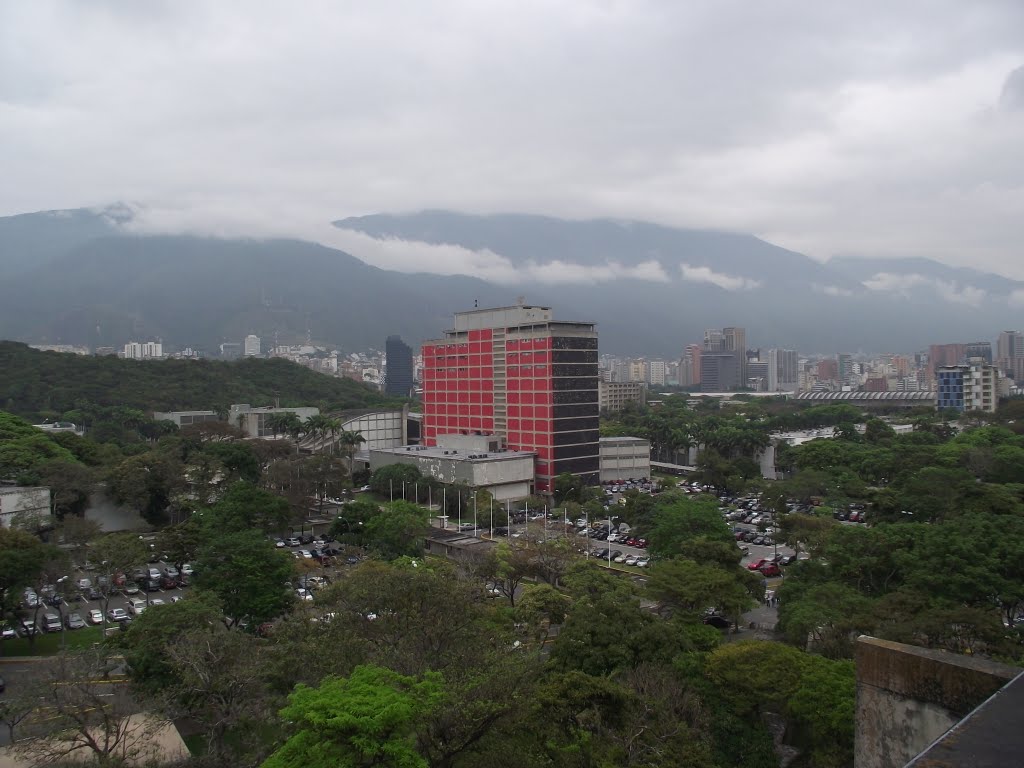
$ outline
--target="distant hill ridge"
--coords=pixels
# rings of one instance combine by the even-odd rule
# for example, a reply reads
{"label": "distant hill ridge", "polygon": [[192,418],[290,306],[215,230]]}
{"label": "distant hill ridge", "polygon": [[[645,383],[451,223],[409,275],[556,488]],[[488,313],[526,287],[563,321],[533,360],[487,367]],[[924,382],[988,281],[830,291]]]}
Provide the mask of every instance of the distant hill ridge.
{"label": "distant hill ridge", "polygon": [[[468,307],[511,304],[521,294],[532,303],[553,305],[559,318],[597,321],[604,353],[677,357],[686,344],[701,340],[704,327],[745,326],[751,346],[796,348],[808,353],[915,351],[933,343],[993,338],[1002,329],[1016,326],[1024,284],[996,275],[951,268],[927,259],[838,259],[825,264],[744,234],[670,228],[650,223],[610,220],[576,221],[517,214],[478,216],[433,210],[405,215],[382,214],[338,220],[335,226],[375,238],[457,246],[501,255],[530,280],[504,286],[466,275],[411,274],[375,268],[349,253],[294,239],[258,240],[126,234],[118,224],[132,213],[115,207],[104,211],[61,211],[0,218],[0,336],[25,341],[116,347],[131,339],[162,338],[170,345],[215,349],[223,341],[239,342],[249,333],[286,342],[311,337],[349,352],[382,347],[386,336],[397,333],[414,346],[450,327],[452,314]],[[626,266],[657,262],[663,275],[611,277],[602,268],[612,262]],[[561,262],[560,282],[547,279],[546,264]]]}

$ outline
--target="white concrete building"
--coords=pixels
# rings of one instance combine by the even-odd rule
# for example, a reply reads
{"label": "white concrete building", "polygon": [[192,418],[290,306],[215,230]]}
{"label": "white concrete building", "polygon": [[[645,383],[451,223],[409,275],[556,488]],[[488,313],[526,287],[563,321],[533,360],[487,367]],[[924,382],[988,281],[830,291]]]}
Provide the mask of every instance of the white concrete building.
{"label": "white concrete building", "polygon": [[162,342],[137,342],[133,341],[124,345],[123,352],[124,359],[158,359],[164,357],[162,346]]}
{"label": "white concrete building", "polygon": [[642,382],[612,382],[598,381],[598,390],[599,410],[610,412],[620,411],[629,403],[635,403],[642,406],[646,401],[647,389]]}
{"label": "white concrete building", "polygon": [[600,437],[600,482],[604,482],[630,479],[647,478],[651,477],[650,448],[650,441],[641,438],[625,437]]}
{"label": "white concrete building", "polygon": [[495,501],[513,500],[528,497],[533,491],[535,453],[503,450],[482,450],[478,448],[461,448],[457,446],[477,443],[458,442],[447,438],[474,438],[478,441],[490,441],[481,445],[493,447],[498,441],[492,436],[457,436],[445,435],[438,438],[439,446],[415,445],[384,449],[372,449],[369,453],[371,471],[392,464],[408,464],[417,467],[422,474],[446,484],[460,484],[473,488],[484,489],[491,493]]}
{"label": "white concrete building", "polygon": [[250,334],[245,337],[244,344],[244,356],[259,356],[261,353],[261,340],[258,336]]}
{"label": "white concrete building", "polygon": [[51,517],[51,496],[49,487],[36,487],[0,486],[0,525],[10,528],[13,523],[20,527],[33,527],[48,522]]}

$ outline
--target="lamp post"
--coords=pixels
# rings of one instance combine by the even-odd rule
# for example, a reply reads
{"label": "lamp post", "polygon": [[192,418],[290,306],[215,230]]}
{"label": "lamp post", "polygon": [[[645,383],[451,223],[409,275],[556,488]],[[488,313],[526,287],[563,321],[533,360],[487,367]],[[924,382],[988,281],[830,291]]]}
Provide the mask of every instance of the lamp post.
{"label": "lamp post", "polygon": [[66,630],[62,606],[64,601],[62,596],[63,586],[68,580],[69,576],[64,576],[57,579],[57,589],[56,594],[59,599],[57,606],[58,610],[58,614],[61,622],[61,650],[66,650]]}

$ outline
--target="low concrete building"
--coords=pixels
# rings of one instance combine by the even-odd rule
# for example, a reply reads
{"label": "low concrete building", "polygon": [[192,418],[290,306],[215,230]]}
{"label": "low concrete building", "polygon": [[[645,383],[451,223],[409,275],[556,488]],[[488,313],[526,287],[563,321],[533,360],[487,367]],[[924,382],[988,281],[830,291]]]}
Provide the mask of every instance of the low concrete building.
{"label": "low concrete building", "polygon": [[433,529],[425,538],[425,548],[427,553],[465,562],[483,559],[496,546],[495,542],[458,531]]}
{"label": "low concrete building", "polygon": [[248,404],[232,404],[228,416],[228,423],[239,428],[248,437],[273,437],[273,432],[266,427],[266,418],[270,415],[278,413],[295,413],[301,422],[306,422],[309,418],[321,414],[317,407],[254,407]]}
{"label": "low concrete building", "polygon": [[216,411],[208,410],[197,410],[195,411],[153,412],[153,419],[156,421],[170,421],[176,424],[179,428],[189,426],[197,423],[218,421],[222,420]]}
{"label": "low concrete building", "polygon": [[19,527],[38,527],[51,521],[51,495],[49,487],[34,487],[4,486],[0,489],[0,525],[10,528],[13,522]]}
{"label": "low concrete building", "polygon": [[445,436],[438,437],[440,446],[409,445],[396,448],[369,450],[369,467],[372,471],[384,466],[398,463],[416,466],[423,475],[447,484],[461,484],[473,488],[485,489],[498,501],[523,498],[530,495],[533,487],[535,453],[529,452],[509,451],[498,447],[499,443],[494,436]]}
{"label": "low concrete building", "polygon": [[600,482],[624,480],[631,478],[647,478],[651,477],[650,441],[635,437],[601,437],[600,442]]}
{"label": "low concrete building", "polygon": [[646,402],[647,390],[646,384],[640,381],[616,382],[607,382],[602,380],[598,382],[598,390],[599,410],[603,412],[615,412],[623,410],[627,404],[632,403],[638,405],[642,405]]}

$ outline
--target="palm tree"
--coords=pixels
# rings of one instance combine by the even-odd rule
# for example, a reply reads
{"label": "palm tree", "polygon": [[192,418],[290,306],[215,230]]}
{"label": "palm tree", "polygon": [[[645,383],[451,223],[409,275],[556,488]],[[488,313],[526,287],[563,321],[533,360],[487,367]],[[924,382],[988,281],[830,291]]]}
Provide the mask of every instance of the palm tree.
{"label": "palm tree", "polygon": [[322,414],[318,414],[309,418],[305,423],[307,431],[313,438],[313,451],[316,452],[316,447],[317,439],[319,438],[321,451],[322,451],[324,439],[328,430],[327,425],[330,419]]}
{"label": "palm tree", "polygon": [[329,434],[332,439],[332,453],[334,447],[337,443],[337,437],[342,431],[342,423],[340,419],[331,417],[327,417],[324,422],[323,427],[325,435]]}
{"label": "palm tree", "polygon": [[349,465],[350,479],[354,470],[354,455],[360,443],[366,442],[364,438],[359,431],[346,431],[342,430],[338,441],[347,455],[349,460]]}

